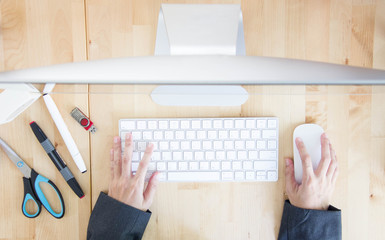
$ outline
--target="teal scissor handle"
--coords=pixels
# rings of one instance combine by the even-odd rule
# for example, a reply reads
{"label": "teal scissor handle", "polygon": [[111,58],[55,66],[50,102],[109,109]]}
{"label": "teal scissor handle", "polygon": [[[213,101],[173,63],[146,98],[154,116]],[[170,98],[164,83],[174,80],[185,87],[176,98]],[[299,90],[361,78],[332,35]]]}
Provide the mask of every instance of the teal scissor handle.
{"label": "teal scissor handle", "polygon": [[[27,178],[23,177],[24,191],[24,197],[22,207],[22,211],[25,216],[29,218],[34,218],[38,216],[40,214],[41,210],[41,203],[37,198],[33,190],[31,183],[30,178]],[[37,209],[36,208],[36,212],[31,213],[27,212],[26,205],[28,201],[33,201]]]}
{"label": "teal scissor handle", "polygon": [[[24,184],[24,197],[22,209],[25,216],[31,218],[38,216],[41,210],[41,205],[43,205],[50,214],[56,218],[61,218],[64,216],[65,208],[63,198],[60,192],[54,183],[48,179],[37,173],[31,168],[31,178],[29,179],[23,178]],[[42,182],[48,183],[55,191],[59,200],[61,208],[60,212],[55,212],[46,198],[42,190],[41,191],[40,183],[44,183]],[[36,212],[31,214],[26,211],[25,204],[30,200],[34,201],[38,208]],[[28,187],[27,181],[30,182],[30,187]]]}

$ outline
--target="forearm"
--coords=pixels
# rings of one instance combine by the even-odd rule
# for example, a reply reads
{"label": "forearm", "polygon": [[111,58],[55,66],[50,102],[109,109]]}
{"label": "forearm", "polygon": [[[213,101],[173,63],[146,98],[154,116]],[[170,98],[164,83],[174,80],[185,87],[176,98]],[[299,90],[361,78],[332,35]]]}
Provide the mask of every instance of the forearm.
{"label": "forearm", "polygon": [[280,240],[301,239],[305,240],[308,239],[341,239],[341,211],[330,205],[328,211],[314,210],[310,210],[306,209],[298,208],[290,204],[290,203],[287,199],[285,202],[278,239]]}
{"label": "forearm", "polygon": [[90,218],[87,233],[87,239],[91,240],[100,239],[141,239],[148,222],[151,216],[151,212],[149,211],[145,212],[127,205],[112,198],[101,192]]}

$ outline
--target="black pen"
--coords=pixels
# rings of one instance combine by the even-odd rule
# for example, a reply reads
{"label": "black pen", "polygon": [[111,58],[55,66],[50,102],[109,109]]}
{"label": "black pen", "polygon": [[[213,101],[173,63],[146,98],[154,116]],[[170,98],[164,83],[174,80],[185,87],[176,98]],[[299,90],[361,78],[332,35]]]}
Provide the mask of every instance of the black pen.
{"label": "black pen", "polygon": [[50,141],[46,136],[40,127],[34,121],[30,123],[30,125],[36,137],[50,158],[64,178],[68,184],[75,193],[79,198],[83,198],[84,194],[80,186],[69,169],[64,162]]}

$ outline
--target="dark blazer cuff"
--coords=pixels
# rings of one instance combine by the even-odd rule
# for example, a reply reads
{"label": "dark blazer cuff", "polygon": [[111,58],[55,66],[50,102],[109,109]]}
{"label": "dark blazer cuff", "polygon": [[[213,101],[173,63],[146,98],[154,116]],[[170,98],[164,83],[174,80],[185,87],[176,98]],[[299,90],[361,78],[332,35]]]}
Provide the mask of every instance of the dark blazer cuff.
{"label": "dark blazer cuff", "polygon": [[93,210],[90,218],[87,233],[87,239],[141,239],[149,220],[151,216],[151,212],[148,210],[145,212],[125,204],[108,196],[105,193],[101,192]]}
{"label": "dark blazer cuff", "polygon": [[284,206],[280,230],[278,239],[341,239],[342,235],[341,224],[341,211],[333,206],[329,206],[328,211],[318,210],[312,210],[299,208],[292,205],[286,199]]}

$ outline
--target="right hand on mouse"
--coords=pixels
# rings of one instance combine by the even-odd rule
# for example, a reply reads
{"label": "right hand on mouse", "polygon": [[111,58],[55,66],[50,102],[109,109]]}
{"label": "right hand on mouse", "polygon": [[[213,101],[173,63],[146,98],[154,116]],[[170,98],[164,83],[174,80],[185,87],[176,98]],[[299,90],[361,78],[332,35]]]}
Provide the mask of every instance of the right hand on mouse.
{"label": "right hand on mouse", "polygon": [[327,210],[329,206],[330,199],[335,185],[338,174],[338,165],[335,152],[333,149],[331,143],[324,132],[321,136],[321,159],[317,169],[313,170],[311,159],[307,152],[304,144],[300,138],[295,139],[297,148],[301,156],[303,170],[302,183],[298,184],[295,179],[294,174],[294,164],[292,159],[288,158],[285,159],[286,165],[286,190],[290,203],[295,206],[304,209]]}

